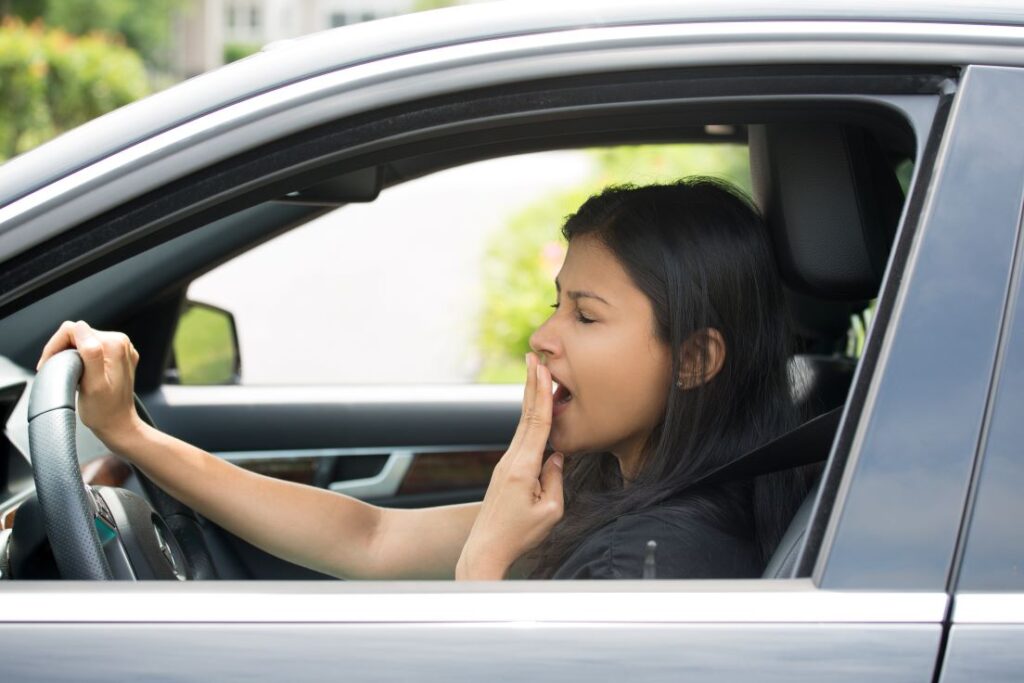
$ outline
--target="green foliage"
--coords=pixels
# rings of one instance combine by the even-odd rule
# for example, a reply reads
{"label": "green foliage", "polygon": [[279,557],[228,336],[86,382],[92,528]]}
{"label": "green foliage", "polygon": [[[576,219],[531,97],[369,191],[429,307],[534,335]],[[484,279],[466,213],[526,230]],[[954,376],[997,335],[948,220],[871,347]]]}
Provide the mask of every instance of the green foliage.
{"label": "green foliage", "polygon": [[0,26],[0,148],[0,160],[27,150],[66,130],[146,95],[148,85],[142,61],[132,50],[99,34],[76,38],[59,29],[46,29],[39,23],[28,26],[17,20],[7,19]]}
{"label": "green foliage", "polygon": [[847,333],[847,339],[846,356],[852,358],[860,358],[863,353],[867,335],[874,320],[877,304],[877,299],[872,299],[866,309],[857,314],[851,315],[851,325]]}
{"label": "green foliage", "polygon": [[257,44],[231,42],[224,45],[223,53],[224,63],[230,63],[241,59],[251,55],[259,51],[262,47]]}
{"label": "green foliage", "polygon": [[413,12],[426,11],[448,7],[460,4],[457,0],[415,0],[412,10]]}
{"label": "green foliage", "polygon": [[95,32],[122,36],[126,44],[141,55],[146,63],[158,67],[165,67],[167,60],[166,49],[170,40],[173,17],[185,4],[185,0],[148,0],[141,2],[134,0],[10,0],[10,6],[15,15],[27,22],[42,20],[46,25],[61,28],[74,35],[84,35]]}
{"label": "green foliage", "polygon": [[573,213],[587,198],[607,186],[629,183],[637,185],[674,181],[689,175],[710,175],[728,180],[749,193],[750,189],[748,154],[744,145],[707,144],[629,146],[593,150],[594,172],[589,180],[573,190],[553,193],[511,217],[504,228],[493,236],[486,252],[483,268],[484,306],[480,318],[478,345],[482,362],[477,381],[485,383],[522,383],[525,379],[524,354],[529,351],[529,336],[552,313],[549,307],[556,299],[554,280],[564,258],[565,244],[560,231],[566,217]]}
{"label": "green foliage", "polygon": [[179,383],[184,385],[215,384],[228,384],[233,382],[235,362],[235,347],[234,330],[229,317],[221,311],[192,303],[185,311],[179,320],[172,343],[178,374]]}

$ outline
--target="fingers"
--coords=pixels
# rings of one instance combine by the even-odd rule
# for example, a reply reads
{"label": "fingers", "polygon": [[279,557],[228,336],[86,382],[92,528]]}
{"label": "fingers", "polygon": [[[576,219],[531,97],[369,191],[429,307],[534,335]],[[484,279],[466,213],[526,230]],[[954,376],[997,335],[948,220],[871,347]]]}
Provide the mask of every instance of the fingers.
{"label": "fingers", "polygon": [[105,352],[103,343],[94,330],[81,320],[73,324],[72,330],[74,345],[82,359],[84,366],[82,381],[82,386],[87,390],[96,387],[100,387],[106,383],[106,365],[104,361]]}
{"label": "fingers", "polygon": [[92,380],[105,379],[106,360],[114,361],[110,368],[116,375],[124,375],[124,369],[119,360],[124,359],[128,367],[133,371],[139,361],[139,354],[127,336],[119,332],[108,332],[95,330],[83,321],[65,321],[46,344],[36,367],[37,371],[53,355],[70,348],[77,349],[85,367],[84,375]]}
{"label": "fingers", "polygon": [[527,368],[527,374],[523,402],[523,416],[528,415],[534,408],[536,400],[537,375],[536,374],[537,360],[536,355],[532,353],[526,354]]}
{"label": "fingers", "polygon": [[66,349],[74,347],[74,337],[73,335],[74,323],[70,321],[64,321],[57,331],[44,346],[41,356],[36,367],[37,372],[44,362],[57,353]]}
{"label": "fingers", "polygon": [[539,466],[550,432],[552,416],[552,379],[549,369],[544,365],[535,363],[534,368],[535,380],[533,405],[529,415],[524,416],[527,425],[523,440],[523,450],[535,457],[536,462]]}
{"label": "fingers", "polygon": [[526,381],[524,390],[520,420],[509,446],[508,453],[512,454],[518,449],[527,426],[527,416],[530,410],[532,396],[535,391],[535,371],[533,370],[535,358],[533,353],[527,353],[525,357],[526,367]]}
{"label": "fingers", "polygon": [[527,388],[524,394],[524,405],[521,419],[508,450],[510,464],[520,462],[530,473],[535,478],[540,471],[541,462],[550,432],[552,413],[552,379],[547,367],[538,363],[534,354],[529,354],[527,358],[528,371]]}
{"label": "fingers", "polygon": [[564,457],[562,453],[556,452],[550,456],[543,466],[540,479],[542,491],[541,498],[551,509],[551,513],[556,513],[560,517],[562,513],[564,501],[563,486],[563,469]]}

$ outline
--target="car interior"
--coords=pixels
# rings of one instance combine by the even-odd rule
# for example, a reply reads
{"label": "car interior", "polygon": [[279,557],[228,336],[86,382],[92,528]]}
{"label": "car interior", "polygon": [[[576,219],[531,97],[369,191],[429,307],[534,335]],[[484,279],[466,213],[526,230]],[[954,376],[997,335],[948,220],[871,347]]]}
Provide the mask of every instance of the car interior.
{"label": "car interior", "polygon": [[[263,473],[339,491],[363,492],[367,501],[386,506],[417,507],[479,500],[519,417],[519,399],[488,399],[473,386],[458,394],[364,402],[343,387],[304,394],[301,388],[259,389],[238,384],[191,386],[176,385],[173,340],[192,280],[244,252],[343,205],[372,202],[390,187],[467,163],[528,152],[645,143],[693,142],[747,144],[755,200],[766,220],[791,309],[798,353],[792,359],[793,394],[807,422],[779,444],[746,455],[763,472],[828,461],[765,570],[765,578],[790,578],[809,574],[815,548],[806,539],[820,534],[844,467],[835,432],[844,410],[852,416],[871,376],[864,359],[846,352],[852,319],[879,297],[886,270],[900,267],[894,248],[907,201],[910,168],[917,176],[928,131],[881,102],[890,94],[943,76],[921,71],[865,75],[855,71],[787,72],[628,73],[524,84],[442,98],[347,119],[235,157],[120,207],[68,233],[65,250],[85,253],[121,231],[134,237],[106,248],[90,263],[55,274],[28,303],[0,311],[0,401],[6,426],[0,463],[0,529],[15,529],[3,574],[17,579],[59,578],[37,510],[33,512],[31,467],[26,460],[25,403],[40,349],[62,320],[84,319],[97,328],[125,331],[141,353],[135,393],[159,429]],[[331,579],[273,557],[189,512],[115,457],[79,423],[76,441],[84,478],[93,485],[120,486],[142,493],[164,517],[180,543],[206,543],[210,566],[192,567],[194,578],[247,579]],[[45,271],[50,245],[28,256],[21,267]]]}

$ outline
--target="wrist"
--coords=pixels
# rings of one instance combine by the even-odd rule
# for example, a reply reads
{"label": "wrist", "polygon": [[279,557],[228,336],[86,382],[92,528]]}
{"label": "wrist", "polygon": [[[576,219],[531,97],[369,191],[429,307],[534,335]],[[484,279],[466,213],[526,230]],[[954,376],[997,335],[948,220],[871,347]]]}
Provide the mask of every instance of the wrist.
{"label": "wrist", "polygon": [[112,426],[92,430],[96,437],[106,445],[110,450],[119,455],[129,454],[133,449],[133,445],[145,436],[145,431],[150,427],[138,415],[133,412],[132,416],[127,420]]}
{"label": "wrist", "polygon": [[456,580],[504,580],[508,571],[509,563],[494,558],[486,559],[475,557],[470,553],[464,551],[460,557],[456,567]]}

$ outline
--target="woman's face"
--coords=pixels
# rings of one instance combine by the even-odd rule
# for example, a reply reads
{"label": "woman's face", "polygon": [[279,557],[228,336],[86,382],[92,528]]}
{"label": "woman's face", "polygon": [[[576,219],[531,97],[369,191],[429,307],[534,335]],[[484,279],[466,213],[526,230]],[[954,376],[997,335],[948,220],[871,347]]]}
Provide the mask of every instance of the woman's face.
{"label": "woman's face", "polygon": [[573,239],[555,283],[559,289],[557,310],[530,338],[531,349],[544,355],[555,382],[562,386],[556,391],[550,440],[552,448],[568,454],[586,451],[610,451],[618,457],[625,476],[631,477],[647,435],[662,418],[670,385],[671,355],[667,346],[655,337],[653,312],[649,300],[633,283],[613,254],[595,237],[585,236]]}

